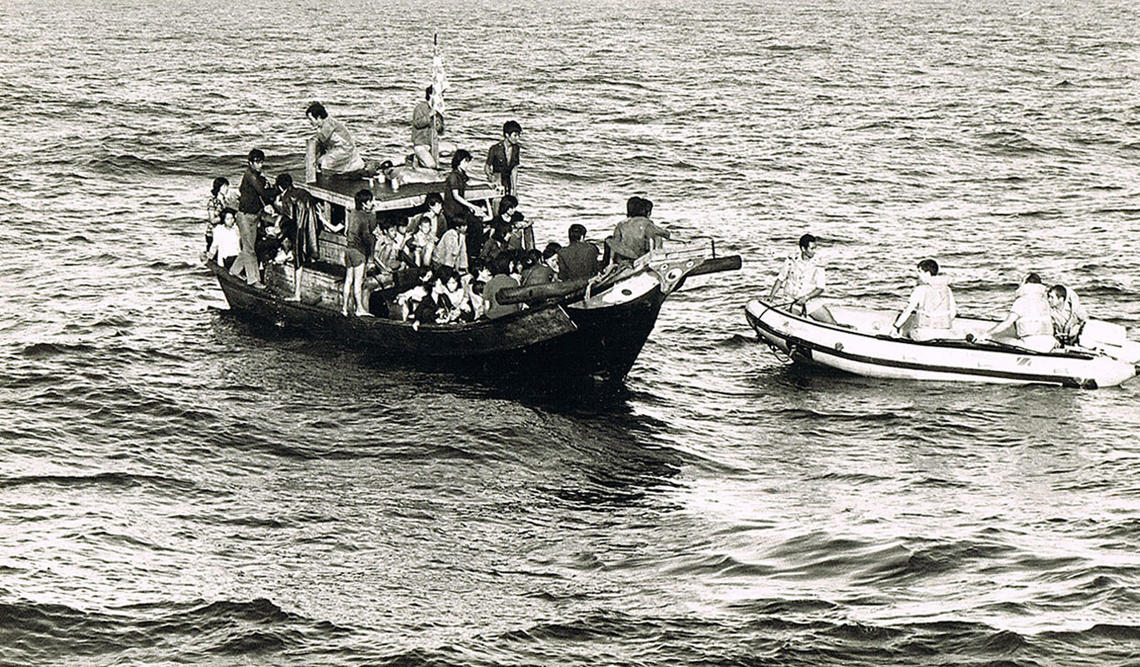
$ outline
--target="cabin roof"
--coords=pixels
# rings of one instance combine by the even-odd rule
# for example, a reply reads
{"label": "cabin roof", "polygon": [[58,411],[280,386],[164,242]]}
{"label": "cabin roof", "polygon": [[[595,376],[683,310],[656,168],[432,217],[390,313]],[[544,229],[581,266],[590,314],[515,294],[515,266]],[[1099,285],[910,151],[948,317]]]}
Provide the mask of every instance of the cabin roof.
{"label": "cabin roof", "polygon": [[[427,194],[433,192],[443,193],[445,189],[444,173],[439,181],[431,183],[407,183],[394,190],[381,175],[371,179],[364,177],[346,177],[319,175],[315,181],[305,183],[301,187],[307,190],[315,197],[351,209],[355,206],[354,195],[362,188],[371,190],[375,201],[374,210],[394,210],[422,205]],[[466,190],[466,198],[473,200],[485,199],[500,196],[498,189],[485,181],[472,178],[468,183]]]}

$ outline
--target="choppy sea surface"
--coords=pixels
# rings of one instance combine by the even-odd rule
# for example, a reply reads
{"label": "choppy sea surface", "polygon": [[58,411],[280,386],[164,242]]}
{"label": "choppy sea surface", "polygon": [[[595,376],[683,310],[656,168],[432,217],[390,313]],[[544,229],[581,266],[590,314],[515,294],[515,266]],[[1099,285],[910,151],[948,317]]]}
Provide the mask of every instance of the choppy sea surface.
{"label": "choppy sea surface", "polygon": [[[951,276],[962,311],[1000,315],[1025,271],[1074,286],[1094,315],[1134,328],[1140,319],[1140,6],[1131,1],[835,0],[412,2],[204,2],[7,0],[0,7],[0,664],[21,665],[204,664],[217,665],[1119,665],[1140,664],[1140,381],[1100,391],[884,382],[789,370],[753,339],[741,306],[765,289],[802,232],[819,235],[832,298],[900,308],[919,258],[935,256]],[[742,271],[699,278],[670,300],[622,392],[551,391],[394,365],[365,351],[237,321],[198,258],[210,179],[239,176],[248,149],[264,148],[270,174],[301,171],[307,102],[319,98],[350,125],[368,156],[400,158],[407,149],[410,109],[428,81],[433,33],[439,32],[449,79],[450,137],[481,155],[510,117],[524,125],[522,207],[545,241],[579,220],[604,237],[633,193],[655,200],[655,217],[685,241],[709,236],[746,259]]]}

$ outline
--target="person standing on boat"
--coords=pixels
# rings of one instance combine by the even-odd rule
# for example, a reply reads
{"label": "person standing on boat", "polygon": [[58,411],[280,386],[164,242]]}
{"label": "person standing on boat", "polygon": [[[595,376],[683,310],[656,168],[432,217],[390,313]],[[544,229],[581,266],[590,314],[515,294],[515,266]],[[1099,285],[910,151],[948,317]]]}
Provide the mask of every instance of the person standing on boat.
{"label": "person standing on boat", "polygon": [[834,325],[838,324],[827,307],[819,298],[824,291],[826,282],[824,268],[818,265],[816,257],[818,239],[809,233],[801,236],[798,246],[799,250],[798,254],[787,259],[781,269],[770,291],[769,299],[773,301],[778,295],[783,299],[788,301],[791,309],[813,319]]}
{"label": "person standing on boat", "polygon": [[341,121],[331,118],[326,110],[320,102],[313,102],[307,108],[306,117],[316,131],[314,138],[324,153],[317,160],[317,167],[320,172],[333,175],[346,174],[363,170],[365,165],[345,124]]}
{"label": "person standing on boat", "polygon": [[519,141],[521,134],[521,126],[517,121],[511,120],[503,124],[503,140],[494,144],[489,148],[484,166],[484,172],[488,181],[494,184],[501,184],[505,194],[517,196],[517,175],[520,162],[520,150]]}
{"label": "person standing on boat", "polygon": [[207,202],[207,224],[205,234],[206,246],[207,250],[211,247],[214,228],[221,223],[221,212],[230,206],[227,201],[229,190],[229,181],[224,177],[218,177],[213,180],[210,198]]}
{"label": "person standing on boat", "polygon": [[446,178],[444,196],[444,213],[451,227],[457,226],[462,219],[466,224],[466,245],[469,263],[473,264],[478,259],[486,235],[483,223],[483,210],[465,198],[467,184],[470,178],[468,171],[473,158],[467,149],[459,149],[453,154],[451,162],[452,170]]}
{"label": "person standing on boat", "polygon": [[221,222],[217,225],[214,231],[210,248],[199,257],[204,263],[214,258],[218,266],[229,269],[236,260],[240,252],[240,237],[236,224],[237,211],[231,208],[225,208],[219,213]]}
{"label": "person standing on boat", "polygon": [[1053,286],[1048,290],[1047,299],[1049,304],[1054,336],[1062,345],[1071,345],[1076,344],[1082,330],[1090,317],[1081,305],[1076,293],[1063,285],[1058,284]]}
{"label": "person standing on boat", "polygon": [[1056,340],[1053,335],[1053,325],[1046,293],[1046,289],[1037,273],[1029,273],[1015,294],[1015,299],[1009,314],[999,323],[983,333],[983,339],[994,335],[1013,327],[1017,340],[1017,345],[1038,352],[1050,352],[1056,345]]}
{"label": "person standing on boat", "polygon": [[239,198],[237,222],[240,236],[241,251],[230,272],[234,276],[245,276],[248,285],[261,289],[265,287],[260,278],[256,244],[260,219],[263,213],[273,214],[272,204],[275,192],[262,172],[266,155],[261,150],[255,148],[248,153],[247,168],[242,177],[239,187]]}
{"label": "person standing on boat", "polygon": [[613,263],[629,265],[636,259],[650,252],[651,249],[660,247],[663,239],[672,238],[669,231],[654,224],[650,218],[653,207],[652,201],[637,196],[627,199],[627,219],[618,224],[610,238],[606,242]]}
{"label": "person standing on boat", "polygon": [[355,315],[360,316],[371,316],[363,299],[363,280],[368,259],[371,254],[375,239],[372,229],[377,219],[373,211],[373,195],[369,189],[361,189],[354,195],[356,210],[349,212],[346,221],[346,241],[345,258],[346,272],[343,293],[342,315],[348,316],[350,300],[355,303]]}
{"label": "person standing on boat", "polygon": [[419,166],[435,169],[439,168],[438,162],[433,153],[432,147],[433,135],[437,138],[444,133],[444,124],[442,115],[435,110],[431,102],[434,90],[433,86],[428,85],[425,90],[425,97],[415,105],[412,117],[412,136],[413,150]]}
{"label": "person standing on boat", "polygon": [[[918,284],[913,291],[907,305],[895,320],[892,326],[893,333],[905,335],[914,340],[920,341],[952,337],[952,324],[957,315],[957,309],[953,294],[944,275],[939,275],[939,266],[934,259],[924,259],[917,264]],[[907,322],[914,316],[913,323]]]}

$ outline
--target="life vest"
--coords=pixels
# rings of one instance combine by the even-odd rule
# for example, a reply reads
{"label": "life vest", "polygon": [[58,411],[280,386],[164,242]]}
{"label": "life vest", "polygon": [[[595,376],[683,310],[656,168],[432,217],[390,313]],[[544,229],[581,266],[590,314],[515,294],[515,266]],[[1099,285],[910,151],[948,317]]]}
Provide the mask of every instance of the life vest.
{"label": "life vest", "polygon": [[815,287],[813,280],[817,267],[814,262],[795,257],[789,260],[789,266],[784,291],[787,298],[795,299],[805,295]]}
{"label": "life vest", "polygon": [[938,329],[951,329],[954,314],[952,310],[952,298],[950,289],[945,280],[937,276],[931,279],[923,293],[922,300],[917,310],[917,326],[921,328]]}
{"label": "life vest", "polygon": [[1052,318],[1048,302],[1046,298],[1046,289],[1043,285],[1032,283],[1025,283],[1018,289],[1015,304],[1015,309],[1020,315],[1016,321],[1016,333],[1019,338],[1025,338],[1031,336],[1052,336],[1053,332]]}

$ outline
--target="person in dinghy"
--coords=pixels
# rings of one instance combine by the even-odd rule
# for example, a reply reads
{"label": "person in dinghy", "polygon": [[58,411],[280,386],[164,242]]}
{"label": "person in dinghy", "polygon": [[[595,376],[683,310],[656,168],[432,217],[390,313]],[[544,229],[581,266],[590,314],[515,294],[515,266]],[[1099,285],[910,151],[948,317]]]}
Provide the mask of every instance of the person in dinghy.
{"label": "person in dinghy", "polygon": [[917,263],[918,285],[914,288],[907,305],[894,321],[892,328],[893,333],[918,341],[952,338],[954,334],[952,330],[953,321],[957,316],[957,309],[955,299],[945,276],[939,274],[940,268],[934,259],[924,259]]}
{"label": "person in dinghy", "polygon": [[839,325],[819,296],[825,291],[825,276],[823,267],[819,266],[815,258],[818,239],[808,232],[799,239],[799,253],[786,259],[769,294],[769,300],[774,300],[778,295],[784,300],[789,302],[790,309],[818,321],[833,325]]}
{"label": "person in dinghy", "polygon": [[978,340],[986,341],[998,336],[1008,337],[1009,332],[1014,334],[1010,342],[1015,345],[1032,351],[1045,353],[1053,350],[1058,343],[1053,334],[1053,323],[1047,298],[1047,291],[1038,273],[1029,273],[1022,284],[1017,290],[1009,313],[1001,322],[982,333]]}

